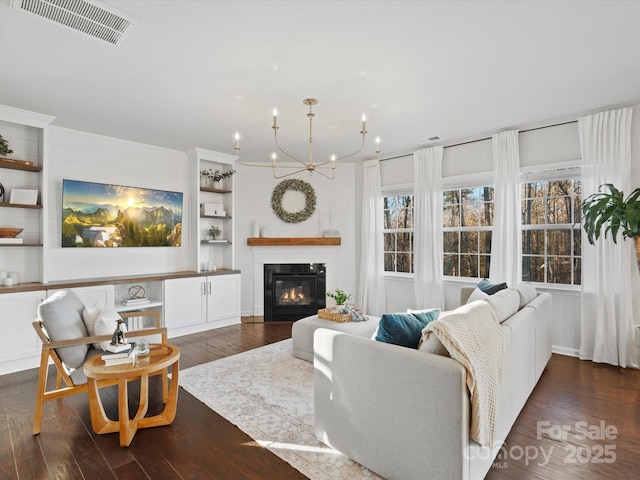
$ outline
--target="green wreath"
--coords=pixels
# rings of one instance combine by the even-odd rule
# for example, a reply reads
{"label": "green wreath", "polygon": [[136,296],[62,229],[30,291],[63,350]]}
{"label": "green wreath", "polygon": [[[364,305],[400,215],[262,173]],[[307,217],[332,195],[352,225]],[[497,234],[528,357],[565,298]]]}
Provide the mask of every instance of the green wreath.
{"label": "green wreath", "polygon": [[[271,205],[273,210],[278,217],[285,222],[290,223],[299,223],[305,221],[314,213],[316,204],[316,196],[313,187],[308,183],[298,179],[289,179],[281,182],[274,188],[271,200]],[[299,191],[305,195],[305,206],[302,210],[295,212],[289,212],[284,209],[282,205],[282,200],[285,193],[290,190]]]}

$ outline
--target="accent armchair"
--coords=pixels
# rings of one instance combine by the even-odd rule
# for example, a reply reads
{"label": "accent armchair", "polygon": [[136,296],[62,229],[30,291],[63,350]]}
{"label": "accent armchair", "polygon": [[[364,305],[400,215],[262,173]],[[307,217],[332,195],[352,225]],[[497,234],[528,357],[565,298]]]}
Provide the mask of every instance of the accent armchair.
{"label": "accent armchair", "polygon": [[[38,309],[39,319],[31,323],[42,343],[42,348],[36,397],[33,434],[40,434],[43,409],[45,402],[73,395],[87,392],[87,380],[82,368],[85,361],[103,352],[97,343],[111,340],[112,334],[96,335],[90,336],[83,315],[86,306],[72,290],[63,290],[50,297],[41,304]],[[145,336],[160,335],[162,343],[167,343],[167,327],[160,327],[160,312],[156,310],[125,312],[119,313],[122,318],[145,316],[155,316],[155,328],[150,328],[126,333],[128,339]],[[56,369],[55,389],[47,390],[50,358]],[[168,370],[163,370],[157,374],[162,374],[163,401],[166,403],[168,396]],[[115,385],[116,381],[99,381],[98,388]]]}

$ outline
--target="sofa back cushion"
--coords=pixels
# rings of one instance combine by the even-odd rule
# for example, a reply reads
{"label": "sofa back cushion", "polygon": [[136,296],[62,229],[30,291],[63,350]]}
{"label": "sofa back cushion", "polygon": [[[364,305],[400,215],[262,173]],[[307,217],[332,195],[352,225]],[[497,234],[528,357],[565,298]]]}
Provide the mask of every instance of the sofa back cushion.
{"label": "sofa back cushion", "polygon": [[535,288],[531,283],[527,282],[523,282],[518,284],[515,288],[518,291],[520,299],[519,304],[519,308],[522,308],[529,303],[535,299],[537,295],[537,292]]}
{"label": "sofa back cushion", "polygon": [[380,320],[375,338],[376,341],[394,344],[411,348],[417,348],[422,334],[422,329],[430,322],[437,319],[440,313],[440,309],[432,309],[434,310],[423,311],[412,313],[393,313],[383,314]]}
{"label": "sofa back cushion", "polygon": [[[57,341],[87,337],[88,333],[83,320],[82,314],[84,309],[84,305],[78,296],[71,290],[63,290],[54,294],[39,305],[38,310],[39,317],[48,333],[49,338],[53,341]],[[89,346],[85,344],[55,349],[63,364],[71,368],[78,368],[83,365]]]}
{"label": "sofa back cushion", "polygon": [[497,320],[502,323],[519,310],[520,299],[520,295],[515,288],[511,288],[503,289],[491,295],[489,295],[476,288],[470,296],[467,303],[479,300],[487,301],[491,306],[496,314]]}

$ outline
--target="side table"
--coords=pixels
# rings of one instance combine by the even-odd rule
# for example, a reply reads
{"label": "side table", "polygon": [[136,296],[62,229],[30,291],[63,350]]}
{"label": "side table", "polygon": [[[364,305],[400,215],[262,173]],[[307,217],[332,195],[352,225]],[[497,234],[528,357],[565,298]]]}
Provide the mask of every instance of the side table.
{"label": "side table", "polygon": [[[84,363],[84,372],[87,377],[89,404],[92,427],[95,433],[100,434],[120,432],[120,447],[128,447],[138,429],[172,424],[175,417],[177,405],[179,363],[180,351],[178,347],[168,344],[150,344],[150,353],[146,356],[137,358],[135,364],[105,366],[100,354]],[[97,381],[110,380],[118,384],[118,421],[110,420],[106,415],[99,395]],[[149,375],[163,374],[163,402],[166,406],[160,414],[150,417],[145,417],[148,407]],[[140,397],[138,410],[133,419],[129,419],[129,411],[127,387],[127,382],[140,378]],[[170,366],[172,375],[169,389],[167,390],[168,372]]]}

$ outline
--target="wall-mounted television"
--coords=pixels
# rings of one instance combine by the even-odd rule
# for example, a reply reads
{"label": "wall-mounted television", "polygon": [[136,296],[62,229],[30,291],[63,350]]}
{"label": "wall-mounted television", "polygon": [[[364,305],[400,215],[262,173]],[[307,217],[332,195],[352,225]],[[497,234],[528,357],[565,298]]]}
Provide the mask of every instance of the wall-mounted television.
{"label": "wall-mounted television", "polygon": [[62,191],[62,247],[132,247],[181,246],[183,193],[134,187],[64,179]]}

